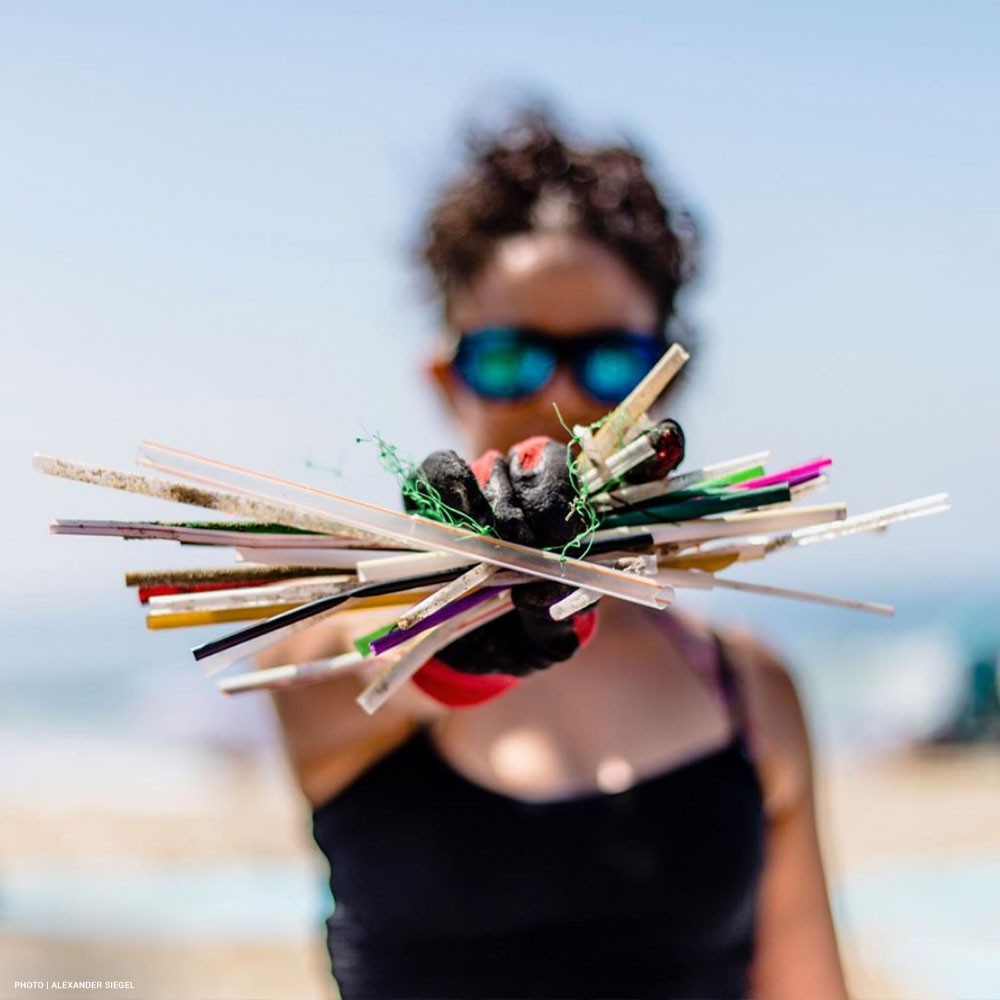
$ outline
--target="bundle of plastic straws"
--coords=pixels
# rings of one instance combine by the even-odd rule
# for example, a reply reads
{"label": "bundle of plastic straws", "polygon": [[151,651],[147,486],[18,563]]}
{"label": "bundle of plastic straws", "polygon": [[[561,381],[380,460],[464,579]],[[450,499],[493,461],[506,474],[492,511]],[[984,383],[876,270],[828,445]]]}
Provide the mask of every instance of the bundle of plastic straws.
{"label": "bundle of plastic straws", "polygon": [[35,467],[46,474],[198,507],[234,518],[175,522],[55,520],[52,533],[162,540],[234,550],[234,566],[126,574],[154,629],[234,622],[242,626],[192,650],[209,675],[252,658],[264,649],[330,616],[384,605],[392,623],[359,640],[354,651],[331,658],[239,673],[216,682],[225,693],[313,684],[368,665],[375,675],[357,702],[372,713],[421,666],[452,641],[512,609],[511,588],[544,579],[569,585],[573,591],[549,609],[554,618],[567,618],[607,596],[663,610],[673,601],[677,589],[727,588],[891,616],[887,605],[748,582],[728,575],[734,567],[781,552],[864,532],[882,531],[898,522],[948,510],[946,493],[850,516],[842,503],[808,504],[801,501],[826,485],[831,458],[822,457],[769,473],[766,451],[683,471],[684,436],[674,421],[652,419],[650,412],[688,355],[676,344],[625,400],[594,427],[574,427],[569,455],[580,504],[589,516],[585,534],[557,552],[514,544],[463,523],[395,511],[158,444],[143,443],[137,461],[150,472],[127,472],[36,454]]}

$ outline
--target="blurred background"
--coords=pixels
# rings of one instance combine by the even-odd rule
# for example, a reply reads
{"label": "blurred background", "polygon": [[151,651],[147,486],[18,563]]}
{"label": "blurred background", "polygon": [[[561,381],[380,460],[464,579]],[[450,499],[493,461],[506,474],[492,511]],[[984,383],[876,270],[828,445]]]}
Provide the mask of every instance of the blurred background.
{"label": "blurred background", "polygon": [[997,702],[1000,537],[991,518],[998,477],[995,300],[1000,227],[997,48],[1000,8],[996,3],[549,3],[89,2],[35,2],[0,6],[3,57],[0,260],[0,445],[5,470],[0,679],[0,995],[13,994],[15,980],[125,980],[143,997],[326,997],[329,993],[320,923],[329,904],[297,794],[290,788],[266,698],[223,699],[195,667],[188,648],[210,631],[148,633],[123,571],[191,562],[170,545],[48,536],[51,517],[175,517],[181,509],[39,476],[29,469],[33,451],[128,468],[145,437],[394,506],[396,486],[358,436],[378,431],[411,458],[458,443],[423,382],[419,366],[438,319],[409,260],[424,206],[458,160],[462,125],[488,120],[525,95],[549,98],[587,139],[634,137],[698,216],[706,238],[704,276],[682,304],[705,342],[679,416],[694,465],[770,448],[776,469],[824,453],[836,459],[826,500],[845,499],[854,513],[941,491],[952,493],[953,513],[769,560],[744,578],[896,604],[893,620],[751,596],[681,598],[723,621],[746,623],[769,637],[793,665],[814,731],[827,870],[853,991],[860,997],[1000,996],[1000,707]]}

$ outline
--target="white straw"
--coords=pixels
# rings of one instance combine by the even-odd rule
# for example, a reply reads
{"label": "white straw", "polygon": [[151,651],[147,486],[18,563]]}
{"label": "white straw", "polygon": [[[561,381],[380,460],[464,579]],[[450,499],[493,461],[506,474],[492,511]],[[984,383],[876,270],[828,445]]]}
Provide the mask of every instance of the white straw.
{"label": "white straw", "polygon": [[365,582],[385,581],[401,577],[413,576],[467,565],[475,561],[466,556],[441,552],[418,552],[404,555],[391,556],[366,554],[365,558],[357,563],[358,579]]}
{"label": "white straw", "polygon": [[295,580],[267,585],[220,590],[201,591],[149,597],[148,604],[151,613],[162,612],[217,611],[268,606],[276,604],[306,603],[337,592],[343,586],[354,582],[354,577],[339,575],[324,577],[311,577],[304,580]]}
{"label": "white straw", "polygon": [[[842,520],[846,514],[844,504],[829,504],[788,510],[778,514],[760,513],[694,519],[683,522],[632,526],[630,530],[648,532],[656,545],[676,544],[710,540],[715,538],[732,537],[781,531],[813,524],[822,524]],[[594,536],[595,541],[614,536],[605,531],[597,531]]]}
{"label": "white straw", "polygon": [[498,573],[496,567],[485,563],[481,563],[456,579],[440,587],[437,591],[415,605],[397,619],[396,628],[400,630],[408,629],[444,606],[485,584]]}
{"label": "white straw", "polygon": [[355,650],[332,657],[299,664],[284,665],[245,673],[217,681],[218,690],[226,694],[235,694],[261,690],[271,690],[302,686],[321,682],[341,674],[351,672],[361,665],[374,658],[365,656]]}
{"label": "white straw", "polygon": [[581,588],[574,591],[549,607],[549,614],[552,619],[558,621],[564,620],[582,611],[600,600],[601,594]]}

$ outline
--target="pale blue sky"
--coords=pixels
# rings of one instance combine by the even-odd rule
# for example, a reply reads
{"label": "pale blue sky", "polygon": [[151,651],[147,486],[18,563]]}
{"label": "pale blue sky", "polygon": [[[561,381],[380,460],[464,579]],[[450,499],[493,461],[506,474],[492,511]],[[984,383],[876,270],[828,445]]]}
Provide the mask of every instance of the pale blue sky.
{"label": "pale blue sky", "polygon": [[781,465],[829,452],[836,462],[828,499],[846,499],[856,511],[942,490],[953,492],[956,512],[870,539],[810,549],[746,573],[751,578],[878,598],[884,583],[986,578],[1000,555],[990,495],[997,488],[996,313],[999,5],[994,3],[527,3],[31,2],[0,6],[2,152],[0,156],[0,328],[4,345],[1,445],[8,480],[3,595],[8,610],[38,611],[65,594],[95,602],[117,599],[122,568],[192,560],[165,547],[46,536],[49,517],[140,517],[181,511],[40,477],[27,470],[33,450],[128,467],[143,436],[303,479],[305,458],[342,467],[344,476],[318,480],[357,496],[392,504],[394,487],[355,435],[376,428],[413,457],[456,441],[414,373],[434,326],[406,257],[426,199],[450,168],[460,122],[519,88],[548,95],[589,135],[634,134],[697,210],[708,236],[705,278],[687,301],[708,347],[682,413],[692,461],[711,461],[770,446]]}

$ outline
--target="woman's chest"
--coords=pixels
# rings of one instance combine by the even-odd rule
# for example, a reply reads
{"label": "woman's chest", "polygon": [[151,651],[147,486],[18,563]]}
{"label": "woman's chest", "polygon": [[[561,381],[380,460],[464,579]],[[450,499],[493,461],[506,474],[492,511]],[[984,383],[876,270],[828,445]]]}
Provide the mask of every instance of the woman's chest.
{"label": "woman's chest", "polygon": [[571,660],[529,678],[512,693],[473,710],[452,714],[434,727],[434,745],[445,761],[465,778],[501,794],[528,800],[548,801],[591,792],[615,793],[695,758],[729,741],[732,734],[728,715],[702,665],[694,664],[642,618],[609,615],[594,640]]}

